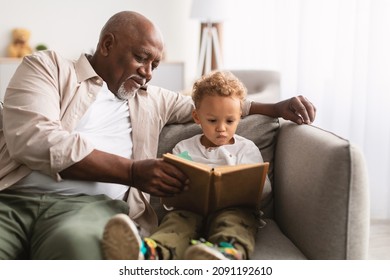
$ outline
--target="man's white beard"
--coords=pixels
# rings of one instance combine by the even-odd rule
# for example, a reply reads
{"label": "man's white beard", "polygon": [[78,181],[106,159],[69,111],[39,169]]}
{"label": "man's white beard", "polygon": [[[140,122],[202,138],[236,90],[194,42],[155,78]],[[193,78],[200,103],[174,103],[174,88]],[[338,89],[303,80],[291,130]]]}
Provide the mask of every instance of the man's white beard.
{"label": "man's white beard", "polygon": [[117,92],[116,96],[120,99],[122,100],[126,100],[131,97],[131,96],[135,94],[136,90],[130,91],[126,90],[125,87],[124,83],[123,82]]}

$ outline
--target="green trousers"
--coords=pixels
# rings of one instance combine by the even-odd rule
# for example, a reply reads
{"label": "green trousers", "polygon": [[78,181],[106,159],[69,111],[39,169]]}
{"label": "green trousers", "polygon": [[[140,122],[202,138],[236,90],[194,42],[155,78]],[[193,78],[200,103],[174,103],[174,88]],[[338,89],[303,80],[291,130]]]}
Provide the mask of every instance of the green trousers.
{"label": "green trousers", "polygon": [[103,259],[101,248],[101,240],[105,224],[114,215],[118,213],[128,213],[128,206],[126,202],[119,200],[113,200],[104,195],[90,196],[83,195],[73,196],[65,196],[49,194],[33,194],[8,191],[0,191],[0,259],[64,259],[68,260],[75,259]]}
{"label": "green trousers", "polygon": [[259,224],[259,217],[253,209],[235,207],[221,210],[206,218],[192,212],[181,210],[176,210],[168,212],[162,220],[158,228],[150,237],[163,247],[163,251],[164,259],[182,259],[186,250],[190,245],[190,241],[202,237],[213,243],[234,241],[239,249],[247,259],[253,251],[255,243],[255,237]]}

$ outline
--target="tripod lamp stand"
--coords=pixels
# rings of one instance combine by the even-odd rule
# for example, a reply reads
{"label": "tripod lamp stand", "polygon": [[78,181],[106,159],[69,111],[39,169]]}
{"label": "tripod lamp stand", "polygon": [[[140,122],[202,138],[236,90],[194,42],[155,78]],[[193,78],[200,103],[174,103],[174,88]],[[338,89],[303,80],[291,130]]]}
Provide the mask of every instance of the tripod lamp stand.
{"label": "tripod lamp stand", "polygon": [[218,31],[216,25],[217,23],[221,23],[227,16],[227,1],[219,0],[192,0],[191,18],[199,19],[202,23],[201,38],[198,62],[198,70],[197,74],[199,78],[203,74],[210,72],[212,69],[218,69],[222,67],[222,59],[221,46]]}
{"label": "tripod lamp stand", "polygon": [[211,65],[213,54],[215,59],[215,68],[217,69],[222,66],[222,57],[220,44],[216,27],[209,22],[203,27],[202,32],[201,42],[200,49],[198,64],[198,76],[201,76],[204,69],[204,73],[207,73],[211,71]]}

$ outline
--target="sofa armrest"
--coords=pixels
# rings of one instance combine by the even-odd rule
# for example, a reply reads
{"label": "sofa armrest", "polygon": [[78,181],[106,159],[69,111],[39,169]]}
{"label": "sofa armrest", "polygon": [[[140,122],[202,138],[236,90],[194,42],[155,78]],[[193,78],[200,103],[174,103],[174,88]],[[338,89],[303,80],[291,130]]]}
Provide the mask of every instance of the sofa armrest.
{"label": "sofa armrest", "polygon": [[333,134],[313,126],[305,125],[297,125],[290,122],[283,122],[280,128],[275,151],[274,180],[274,198],[275,218],[283,233],[310,259],[366,259],[368,252],[369,220],[369,202],[368,179],[366,168],[362,154],[357,148],[348,141]]}

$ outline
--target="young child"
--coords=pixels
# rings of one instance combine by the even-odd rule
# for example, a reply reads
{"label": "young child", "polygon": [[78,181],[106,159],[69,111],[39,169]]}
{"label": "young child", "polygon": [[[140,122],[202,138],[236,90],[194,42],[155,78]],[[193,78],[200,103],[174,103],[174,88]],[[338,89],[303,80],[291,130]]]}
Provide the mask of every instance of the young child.
{"label": "young child", "polygon": [[[203,217],[193,212],[177,209],[168,212],[163,219],[156,232],[147,238],[141,238],[135,225],[128,216],[121,214],[114,216],[106,226],[103,237],[103,248],[106,259],[248,259],[254,249],[255,235],[260,224],[260,214],[258,210],[241,207],[232,207],[220,210],[207,217]],[[194,84],[192,96],[195,106],[193,113],[193,120],[202,127],[203,134],[179,142],[173,150],[173,154],[187,153],[193,161],[205,163],[211,166],[228,165],[262,162],[263,160],[259,150],[253,142],[235,134],[242,112],[242,102],[246,96],[246,88],[234,75],[229,72],[216,71],[202,77]]]}

